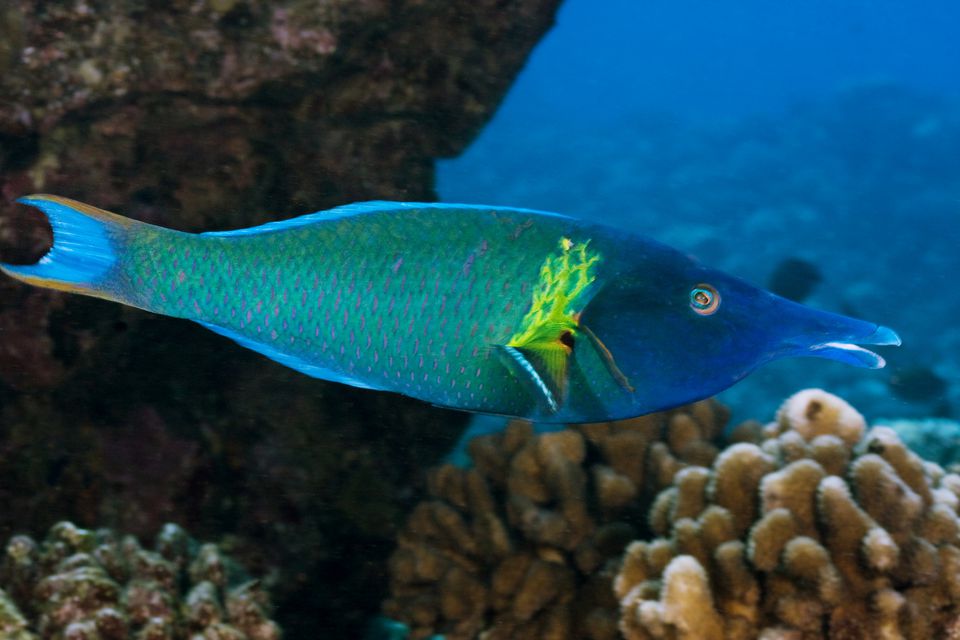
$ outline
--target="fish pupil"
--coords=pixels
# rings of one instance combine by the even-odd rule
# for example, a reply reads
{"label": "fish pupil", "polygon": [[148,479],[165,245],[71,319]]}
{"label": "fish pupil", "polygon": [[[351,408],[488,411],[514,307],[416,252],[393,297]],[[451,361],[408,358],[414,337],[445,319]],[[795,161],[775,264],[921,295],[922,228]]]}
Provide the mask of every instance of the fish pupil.
{"label": "fish pupil", "polygon": [[565,346],[570,349],[573,349],[574,345],[574,337],[572,331],[564,331],[559,337],[559,341]]}
{"label": "fish pupil", "polygon": [[701,315],[711,315],[716,311],[720,301],[719,293],[711,286],[706,284],[701,284],[690,291],[690,307],[697,313]]}

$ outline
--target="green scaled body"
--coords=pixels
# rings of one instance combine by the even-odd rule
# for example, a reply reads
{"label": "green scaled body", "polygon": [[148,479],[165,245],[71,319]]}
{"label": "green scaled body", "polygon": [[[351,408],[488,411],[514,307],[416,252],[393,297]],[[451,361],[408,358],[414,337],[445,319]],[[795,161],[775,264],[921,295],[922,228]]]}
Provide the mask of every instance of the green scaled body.
{"label": "green scaled body", "polygon": [[[139,223],[88,207],[104,221],[112,263],[86,288],[33,277],[32,283],[96,295],[166,315],[193,320],[275,360],[312,376],[358,386],[401,393],[441,405],[474,411],[532,417],[542,414],[539,396],[518,380],[501,348],[534,340],[549,341],[551,329],[544,330],[545,319],[569,318],[584,302],[587,277],[582,264],[569,292],[549,278],[569,278],[559,265],[582,259],[589,239],[577,233],[573,219],[516,209],[422,204],[364,203],[234,232],[190,234]],[[55,219],[54,207],[87,207],[62,198],[29,199]],[[573,296],[558,308],[555,298],[566,294]],[[30,282],[30,275],[11,273]]]}
{"label": "green scaled body", "polygon": [[524,390],[508,380],[509,374],[490,346],[507,343],[521,328],[544,257],[555,248],[559,237],[524,238],[524,221],[473,210],[455,211],[431,207],[362,213],[340,217],[320,216],[308,224],[233,234],[172,234],[162,229],[132,239],[120,265],[131,304],[160,313],[192,319],[307,374],[369,388],[394,391],[444,405],[479,411],[525,413],[532,405]]}

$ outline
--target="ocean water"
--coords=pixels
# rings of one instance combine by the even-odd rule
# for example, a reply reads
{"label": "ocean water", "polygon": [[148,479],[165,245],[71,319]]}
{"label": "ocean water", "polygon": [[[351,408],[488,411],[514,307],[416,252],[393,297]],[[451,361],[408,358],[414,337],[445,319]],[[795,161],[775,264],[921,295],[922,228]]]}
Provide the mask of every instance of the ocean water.
{"label": "ocean water", "polygon": [[[960,452],[960,145],[960,3],[949,0],[804,1],[568,0],[496,113],[464,154],[437,162],[437,194],[441,201],[502,205],[560,212],[653,237],[762,287],[787,258],[813,264],[822,279],[805,303],[893,327],[904,340],[900,348],[879,348],[889,366],[874,372],[820,359],[791,359],[767,365],[720,395],[734,419],[770,420],[783,399],[805,387],[821,387],[847,399],[871,421],[896,420],[917,435],[918,450],[949,465]],[[52,572],[75,551],[115,554],[119,536],[90,532],[101,527],[138,536],[146,551],[123,538],[123,551],[157,575],[125,575],[187,587],[224,571],[249,577],[214,553],[199,570],[185,570],[201,548],[164,523],[172,521],[241,564],[275,600],[266,610],[291,640],[357,638],[389,597],[404,563],[390,561],[406,523],[460,475],[429,475],[444,459],[469,464],[456,440],[471,417],[413,399],[314,380],[193,325],[90,299],[59,297],[6,282],[10,306],[0,305],[0,363],[15,362],[0,388],[0,543],[21,532],[41,541],[52,524],[68,518],[87,531],[59,525],[41,545],[43,570]],[[136,171],[118,160],[114,185],[71,194],[89,200],[133,194],[116,209],[144,220],[192,229],[294,215],[293,206],[324,198],[327,180],[345,193],[400,192],[377,180],[376,154],[396,151],[388,134],[375,154],[354,153],[350,122],[323,122],[321,158],[342,146],[354,161],[317,167],[318,179],[282,175],[297,158],[308,176],[313,155],[297,141],[246,140],[239,115],[224,126],[178,129],[177,114],[164,113],[145,140],[130,142],[138,105],[125,104],[119,92],[117,113],[99,124],[114,145],[95,152],[91,173],[109,173],[111,153],[137,159]],[[42,174],[62,185],[82,179],[83,155],[70,135],[38,147],[38,135],[0,140],[0,190],[8,202]],[[497,486],[494,509],[528,557],[588,564],[596,558],[525,539],[507,488]],[[0,562],[0,587],[16,589],[35,619],[46,609],[28,582],[41,575],[30,562],[20,575],[9,558],[29,545],[21,538]],[[231,192],[285,203],[274,211],[215,211],[204,190],[227,183]],[[326,31],[289,32],[291,14],[279,7],[268,30],[284,43],[329,52]],[[266,11],[268,2],[207,2],[226,14],[218,24],[240,42],[253,8]],[[463,571],[417,582],[403,597],[428,592],[445,579],[468,595],[443,602],[455,611],[476,594]],[[423,537],[458,534],[464,494],[447,488],[446,521]],[[615,517],[637,530],[648,529],[646,506],[639,499]],[[425,573],[463,550],[456,543],[437,554],[425,543]],[[405,638],[406,626],[381,619],[371,639]],[[104,3],[60,3],[51,13],[93,15]],[[171,140],[172,156],[151,165],[150,137]],[[87,60],[76,72],[94,84],[115,78]],[[221,148],[210,168],[193,158],[197,144]],[[422,162],[409,173],[429,194],[429,173]],[[154,543],[177,567],[176,579],[150,549]],[[432,591],[417,615],[439,617]],[[20,19],[0,7],[0,33]],[[587,497],[589,517],[615,519]],[[273,109],[295,99],[293,93],[263,100]],[[605,462],[594,441],[584,463]],[[116,106],[108,101],[93,106],[95,120]],[[0,42],[0,66],[18,45]],[[244,80],[237,61],[227,56],[233,79]],[[573,464],[581,484],[600,482]],[[559,523],[555,503],[538,515]],[[18,229],[0,225],[0,238],[10,241]],[[211,30],[200,30],[196,40],[212,47]],[[80,553],[68,570],[94,561]],[[476,553],[483,580],[493,572]],[[259,637],[276,638],[265,623]],[[503,426],[495,417],[481,431]]]}
{"label": "ocean water", "polygon": [[[823,361],[785,361],[771,364],[722,395],[740,418],[771,419],[779,401],[795,389],[818,385],[845,396],[869,417],[950,414],[960,399],[960,331],[956,323],[960,299],[951,282],[960,265],[960,43],[952,32],[960,20],[960,6],[949,2],[902,3],[895,0],[787,3],[627,2],[593,3],[573,0],[562,7],[555,29],[543,40],[497,114],[464,156],[439,163],[438,188],[442,200],[507,204],[558,211],[646,234],[762,286],[782,259],[797,257],[815,264],[824,278],[807,303],[889,325],[903,337],[902,348],[882,350],[890,364],[884,371],[862,371]],[[920,369],[947,383],[943,391],[907,401],[890,392],[890,376]]]}

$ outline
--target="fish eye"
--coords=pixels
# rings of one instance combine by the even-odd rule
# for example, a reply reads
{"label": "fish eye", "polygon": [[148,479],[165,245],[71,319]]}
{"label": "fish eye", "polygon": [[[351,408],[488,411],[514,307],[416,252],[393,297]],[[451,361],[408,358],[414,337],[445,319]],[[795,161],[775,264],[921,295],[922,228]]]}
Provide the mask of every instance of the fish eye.
{"label": "fish eye", "polygon": [[690,306],[696,313],[706,316],[715,313],[720,303],[720,295],[714,287],[708,284],[699,284],[690,291]]}

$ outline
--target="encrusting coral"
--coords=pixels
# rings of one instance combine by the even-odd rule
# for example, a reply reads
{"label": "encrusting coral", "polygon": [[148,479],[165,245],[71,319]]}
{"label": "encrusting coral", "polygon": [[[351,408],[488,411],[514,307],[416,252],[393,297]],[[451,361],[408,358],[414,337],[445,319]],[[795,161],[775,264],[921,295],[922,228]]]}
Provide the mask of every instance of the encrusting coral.
{"label": "encrusting coral", "polygon": [[537,435],[527,423],[513,423],[505,432],[476,438],[468,446],[476,467],[466,470],[448,465],[435,469],[428,480],[430,497],[415,508],[399,536],[399,546],[390,560],[391,596],[384,604],[384,614],[410,626],[412,639],[441,634],[448,640],[482,637],[488,640],[575,638],[602,640],[617,638],[617,620],[608,561],[619,556],[628,542],[645,533],[643,516],[653,496],[683,468],[711,463],[719,451],[712,443],[722,431],[728,416],[723,406],[707,400],[678,410],[618,423],[595,424]]}
{"label": "encrusting coral", "polygon": [[133,536],[121,537],[108,530],[86,531],[66,521],[55,525],[41,544],[22,534],[9,539],[0,566],[0,638],[15,640],[32,640],[52,638],[67,640],[180,640],[277,640],[282,636],[278,626],[267,617],[267,596],[256,581],[242,581],[242,571],[213,544],[199,545],[177,526],[168,523],[157,537],[154,551],[144,550]]}
{"label": "encrusting coral", "polygon": [[877,638],[882,640],[960,637],[960,476],[919,458],[901,443],[894,430],[880,426],[868,430],[864,418],[842,399],[814,388],[788,398],[775,420],[758,435],[756,429],[735,430],[732,437],[750,440],[729,446],[709,467],[688,467],[676,475],[672,486],[659,494],[648,516],[658,539],[630,543],[613,586],[621,608],[620,630],[628,640],[667,639],[727,640],[744,638],[835,639]]}

